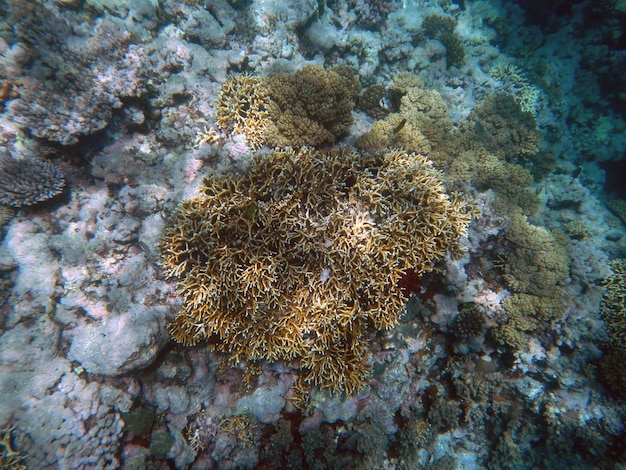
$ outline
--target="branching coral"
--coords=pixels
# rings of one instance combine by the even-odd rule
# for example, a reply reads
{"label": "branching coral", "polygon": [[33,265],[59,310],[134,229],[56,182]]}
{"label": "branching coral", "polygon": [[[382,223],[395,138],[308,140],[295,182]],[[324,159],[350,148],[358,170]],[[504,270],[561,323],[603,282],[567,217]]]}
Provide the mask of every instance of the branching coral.
{"label": "branching coral", "polygon": [[0,431],[0,468],[10,470],[27,470],[26,460],[26,456],[15,448],[15,443],[16,435],[18,434],[14,426],[10,426]]}
{"label": "branching coral", "polygon": [[510,163],[534,165],[538,154],[541,135],[537,128],[536,122],[532,114],[523,112],[518,104],[512,96],[504,93],[488,96],[476,106],[462,127],[463,135],[463,145],[468,148],[482,147],[489,152]]}
{"label": "branching coral", "polygon": [[409,268],[420,274],[431,271],[438,260],[458,248],[459,238],[465,234],[471,217],[462,196],[446,193],[441,175],[425,157],[396,150],[363,155],[351,150],[323,153],[307,148],[278,150],[252,161],[248,175],[206,179],[200,195],[181,204],[161,244],[166,273],[178,279],[178,293],[184,305],[170,329],[175,340],[191,346],[205,339],[218,350],[230,353],[233,361],[266,359],[272,361],[298,359],[305,382],[332,390],[352,393],[364,386],[368,373],[366,335],[369,328],[383,329],[395,326],[404,310],[404,296],[399,283]]}
{"label": "branching coral", "polygon": [[[244,134],[253,150],[265,144],[271,147],[302,146],[319,146],[333,143],[345,135],[352,120],[352,111],[358,98],[360,86],[354,70],[346,66],[336,66],[330,69],[308,65],[293,74],[279,73],[260,79],[245,74],[231,77],[223,84],[217,102],[217,125],[220,130],[230,134]],[[215,143],[219,138],[214,131],[199,132],[196,142]]]}
{"label": "branching coral", "polygon": [[446,52],[447,66],[460,66],[465,63],[464,54],[464,48],[460,38],[454,31],[456,24],[453,18],[447,16],[435,15],[431,15],[424,18],[423,24],[424,34],[427,38],[437,39],[445,46]]}
{"label": "branching coral", "polygon": [[430,149],[440,144],[452,131],[452,124],[449,118],[447,106],[437,91],[423,89],[423,84],[416,76],[406,73],[402,73],[392,80],[389,87],[399,103],[398,112],[391,113],[385,119],[375,122],[371,130],[358,139],[357,145],[364,150],[371,151],[386,147],[399,147],[411,152],[430,154]]}
{"label": "branching coral", "polygon": [[355,9],[358,18],[358,22],[367,29],[376,30],[380,30],[388,15],[390,13],[394,11],[394,4],[393,0],[371,0],[361,1],[352,0],[351,4]]}
{"label": "branching coral", "polygon": [[539,88],[531,84],[525,74],[517,66],[510,64],[498,64],[489,71],[490,75],[500,81],[504,82],[515,98],[523,112],[527,112],[536,117],[538,109],[539,104],[540,92]]}
{"label": "branching coral", "polygon": [[296,146],[319,146],[325,144],[332,144],[345,135],[349,126],[352,122],[352,110],[355,106],[360,89],[360,85],[353,69],[346,66],[337,66],[327,69],[310,65],[304,67],[293,74],[272,74],[266,80],[267,89],[272,102],[269,108],[271,120],[266,135],[268,145],[273,147]]}
{"label": "branching coral", "polygon": [[269,98],[265,88],[259,79],[246,74],[231,76],[222,86],[216,105],[217,109],[217,124],[219,128],[230,133],[245,135],[252,149],[257,149],[264,144],[264,134],[268,121],[268,112]]}
{"label": "branching coral", "polygon": [[508,316],[508,322],[492,331],[495,339],[514,348],[520,348],[527,343],[524,332],[537,330],[552,320],[560,318],[565,312],[562,285],[569,278],[569,259],[565,249],[552,234],[542,227],[530,225],[518,209],[513,215],[506,236],[513,246],[504,266],[504,279],[515,293],[504,299],[503,304]]}

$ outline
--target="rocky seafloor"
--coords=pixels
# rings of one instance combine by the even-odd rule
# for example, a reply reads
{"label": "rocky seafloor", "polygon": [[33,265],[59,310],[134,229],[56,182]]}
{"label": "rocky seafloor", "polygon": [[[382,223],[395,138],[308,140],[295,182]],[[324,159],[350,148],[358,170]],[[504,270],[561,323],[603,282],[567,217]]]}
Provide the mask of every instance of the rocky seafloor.
{"label": "rocky seafloor", "polygon": [[[70,469],[251,468],[621,468],[626,466],[624,376],[600,308],[612,260],[626,257],[623,192],[609,184],[624,173],[624,31],[626,12],[623,2],[560,2],[540,7],[531,2],[367,1],[258,0],[230,1],[33,0],[0,2],[0,110],[2,234],[0,267],[0,460],[4,468]],[[509,267],[515,250],[510,209],[502,209],[503,179],[464,180],[457,165],[449,184],[469,194],[478,210],[463,241],[467,253],[458,259],[447,259],[418,282],[397,327],[371,334],[369,356],[372,373],[368,385],[352,398],[312,388],[305,400],[298,396],[294,363],[229,364],[228,356],[203,343],[189,348],[173,342],[167,328],[181,307],[174,280],[167,279],[159,258],[162,233],[179,203],[194,196],[205,174],[243,173],[253,152],[241,136],[226,135],[217,143],[198,142],[196,136],[215,125],[219,88],[230,75],[296,71],[307,64],[353,66],[362,86],[386,85],[401,72],[411,72],[446,104],[452,128],[461,130],[480,101],[505,92],[535,119],[539,137],[533,159],[514,162],[536,176],[527,187],[537,200],[527,222],[557,239],[566,259],[566,275],[556,281],[563,313],[540,324],[520,328],[515,339],[499,341],[493,331],[516,321],[502,303],[519,292],[506,277],[534,277]],[[349,131],[336,145],[353,145],[377,119],[356,107]],[[453,30],[428,32],[423,19],[438,16],[452,21]],[[23,176],[8,170],[12,160],[23,161]],[[480,137],[491,131],[476,120],[472,131]],[[494,139],[495,149],[524,143]]]}

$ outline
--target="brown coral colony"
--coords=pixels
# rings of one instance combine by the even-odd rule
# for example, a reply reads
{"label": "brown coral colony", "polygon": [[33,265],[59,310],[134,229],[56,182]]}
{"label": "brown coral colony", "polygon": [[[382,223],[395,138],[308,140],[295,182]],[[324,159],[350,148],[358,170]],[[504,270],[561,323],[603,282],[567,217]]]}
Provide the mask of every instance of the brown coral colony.
{"label": "brown coral colony", "polygon": [[350,149],[327,153],[308,148],[297,150],[286,148],[252,160],[248,174],[206,178],[199,196],[182,203],[161,244],[167,274],[178,279],[178,293],[185,303],[170,329],[175,340],[190,346],[207,339],[218,350],[230,353],[233,360],[297,360],[307,383],[332,390],[353,393],[365,385],[368,374],[366,336],[367,330],[393,328],[404,309],[404,294],[398,282],[410,268],[419,274],[430,271],[445,254],[458,248],[458,239],[466,233],[470,217],[464,200],[457,194],[446,194],[441,175],[425,157],[393,149],[365,155]]}

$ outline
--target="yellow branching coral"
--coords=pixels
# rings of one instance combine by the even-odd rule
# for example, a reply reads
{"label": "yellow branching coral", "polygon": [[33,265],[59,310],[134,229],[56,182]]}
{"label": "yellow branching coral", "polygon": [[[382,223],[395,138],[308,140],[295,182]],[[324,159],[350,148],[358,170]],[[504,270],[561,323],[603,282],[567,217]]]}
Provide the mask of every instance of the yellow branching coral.
{"label": "yellow branching coral", "polygon": [[217,128],[198,133],[196,143],[218,143],[222,137],[219,132],[245,135],[251,148],[258,149],[264,144],[271,147],[302,146],[317,146],[334,143],[345,135],[352,121],[352,111],[355,106],[360,90],[360,84],[353,68],[346,66],[336,66],[329,69],[310,65],[304,67],[293,74],[277,73],[261,79],[245,74],[230,77],[223,84],[216,104]]}
{"label": "yellow branching coral", "polygon": [[[268,122],[268,114],[269,98],[265,89],[260,80],[247,74],[230,76],[222,86],[216,103],[217,125],[221,130],[231,133],[245,135],[251,148],[257,149],[263,146],[265,129]],[[211,133],[206,132],[198,137],[207,136],[206,140],[210,142]]]}
{"label": "yellow branching coral", "polygon": [[441,175],[427,158],[397,150],[362,155],[350,149],[324,153],[307,148],[296,150],[289,148],[252,159],[249,174],[206,178],[200,195],[181,204],[161,243],[164,265],[169,275],[178,279],[178,293],[184,304],[170,330],[175,340],[191,346],[205,339],[217,350],[230,353],[233,360],[298,360],[304,381],[322,388],[353,393],[365,385],[368,374],[367,330],[393,328],[404,311],[404,298],[399,283],[409,268],[420,274],[427,272],[446,254],[457,249],[459,238],[466,233],[470,218],[465,200],[458,194],[446,194]]}
{"label": "yellow branching coral", "polygon": [[531,84],[523,71],[517,66],[510,64],[504,64],[500,63],[490,69],[489,73],[492,77],[505,83],[513,94],[514,98],[519,104],[522,111],[529,113],[536,117],[539,105],[539,100],[541,93],[539,88]]}

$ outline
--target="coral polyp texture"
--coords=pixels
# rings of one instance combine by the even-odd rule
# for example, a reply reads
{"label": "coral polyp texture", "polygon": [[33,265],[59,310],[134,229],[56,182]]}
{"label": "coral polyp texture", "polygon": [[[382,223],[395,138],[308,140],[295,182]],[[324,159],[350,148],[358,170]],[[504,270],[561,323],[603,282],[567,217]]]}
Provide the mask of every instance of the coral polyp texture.
{"label": "coral polyp texture", "polygon": [[32,205],[49,199],[61,193],[65,185],[65,179],[59,168],[50,162],[29,158],[17,160],[5,156],[0,158],[0,204],[16,207]]}
{"label": "coral polyp texture", "polygon": [[326,153],[308,148],[297,150],[289,148],[253,158],[248,174],[206,178],[198,196],[181,203],[161,243],[164,265],[169,275],[178,279],[178,294],[184,303],[170,330],[175,340],[188,346],[206,340],[217,350],[230,353],[233,360],[298,360],[305,382],[335,392],[353,393],[365,386],[369,370],[367,345],[368,331],[392,328],[403,314],[405,298],[399,283],[409,268],[420,275],[432,270],[440,259],[460,249],[460,238],[466,234],[471,217],[463,195],[446,193],[442,177],[427,158],[395,149],[366,155],[347,149]]}
{"label": "coral polyp texture", "polygon": [[607,277],[604,281],[606,291],[603,297],[601,305],[601,312],[606,323],[606,328],[612,342],[619,348],[626,352],[626,260],[622,259],[618,259],[611,262],[611,267],[613,274]]}
{"label": "coral polyp texture", "polygon": [[341,65],[326,69],[317,66],[307,65],[293,74],[280,73],[269,75],[265,82],[272,101],[270,108],[270,122],[266,136],[267,144],[272,147],[295,146],[318,146],[334,143],[345,136],[352,121],[352,111],[355,106],[360,90],[360,84],[354,70],[350,67]]}

